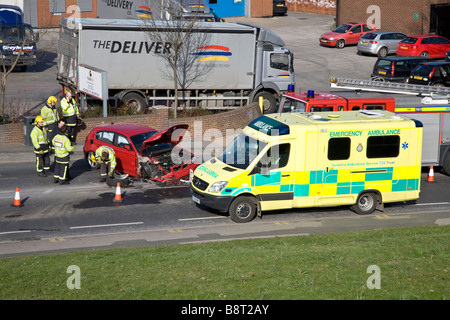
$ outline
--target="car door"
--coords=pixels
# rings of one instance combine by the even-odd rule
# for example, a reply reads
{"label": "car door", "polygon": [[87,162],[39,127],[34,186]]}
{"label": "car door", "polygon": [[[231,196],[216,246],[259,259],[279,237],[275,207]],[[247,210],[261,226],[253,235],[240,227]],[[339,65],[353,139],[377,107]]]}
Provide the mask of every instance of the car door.
{"label": "car door", "polygon": [[362,27],[361,25],[358,25],[354,26],[349,30],[348,35],[347,44],[356,44],[359,40],[362,35]]}
{"label": "car door", "polygon": [[445,57],[447,51],[450,50],[450,41],[447,39],[443,37],[436,37],[437,49],[436,48],[438,56],[438,57],[443,58]]}
{"label": "car door", "polygon": [[134,149],[128,138],[120,133],[116,133],[115,138],[114,145],[114,149],[116,154],[117,168],[118,171],[137,177],[138,176],[137,169],[138,164],[137,163],[137,153]]}

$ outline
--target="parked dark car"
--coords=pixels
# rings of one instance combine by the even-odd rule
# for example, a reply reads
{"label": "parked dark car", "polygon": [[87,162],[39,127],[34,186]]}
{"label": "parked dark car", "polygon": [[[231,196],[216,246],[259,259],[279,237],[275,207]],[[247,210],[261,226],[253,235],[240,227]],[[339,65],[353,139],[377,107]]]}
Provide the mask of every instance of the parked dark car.
{"label": "parked dark car", "polygon": [[285,1],[283,0],[273,0],[273,15],[286,15],[287,11],[287,6]]}
{"label": "parked dark car", "polygon": [[450,87],[450,62],[430,62],[428,63],[423,63],[419,65],[412,71],[410,76],[409,83],[416,84],[436,86],[443,86]]}
{"label": "parked dark car", "polygon": [[386,57],[382,58],[378,58],[377,62],[374,65],[373,71],[371,75],[372,80],[376,80],[394,82],[407,82],[409,78],[411,72],[415,67],[424,62],[432,61],[434,60],[430,58],[416,57]]}
{"label": "parked dark car", "polygon": [[447,51],[446,54],[445,61],[449,61],[450,63],[450,51]]}

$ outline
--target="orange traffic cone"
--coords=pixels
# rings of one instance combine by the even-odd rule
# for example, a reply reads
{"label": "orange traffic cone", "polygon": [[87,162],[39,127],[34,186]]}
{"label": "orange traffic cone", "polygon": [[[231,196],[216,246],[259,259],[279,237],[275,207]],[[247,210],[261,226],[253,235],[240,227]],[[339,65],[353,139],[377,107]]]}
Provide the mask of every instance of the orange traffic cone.
{"label": "orange traffic cone", "polygon": [[434,171],[433,166],[430,166],[430,168],[427,180],[428,182],[432,182],[436,181],[434,179]]}
{"label": "orange traffic cone", "polygon": [[119,203],[123,201],[121,195],[121,191],[120,184],[118,181],[116,188],[115,196],[113,202]]}
{"label": "orange traffic cone", "polygon": [[17,187],[15,193],[14,201],[13,206],[16,207],[21,207],[24,205],[22,204],[21,203],[20,196],[19,187]]}

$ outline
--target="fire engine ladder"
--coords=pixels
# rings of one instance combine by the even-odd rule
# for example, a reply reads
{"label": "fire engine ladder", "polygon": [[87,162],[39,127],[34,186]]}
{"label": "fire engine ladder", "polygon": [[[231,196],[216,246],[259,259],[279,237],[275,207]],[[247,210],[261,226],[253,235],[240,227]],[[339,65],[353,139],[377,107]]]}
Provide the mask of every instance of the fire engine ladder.
{"label": "fire engine ladder", "polygon": [[419,85],[404,83],[385,82],[381,81],[366,80],[345,78],[334,78],[334,77],[330,79],[330,86],[332,87],[346,89],[361,90],[382,92],[397,93],[425,96],[436,95],[450,95],[450,87],[439,87],[433,86]]}

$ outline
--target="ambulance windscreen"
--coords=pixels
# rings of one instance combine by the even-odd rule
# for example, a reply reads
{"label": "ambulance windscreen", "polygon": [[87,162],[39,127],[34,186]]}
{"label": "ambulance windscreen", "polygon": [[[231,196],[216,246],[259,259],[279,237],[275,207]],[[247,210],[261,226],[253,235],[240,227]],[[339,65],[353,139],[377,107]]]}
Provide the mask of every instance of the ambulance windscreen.
{"label": "ambulance windscreen", "polygon": [[233,142],[228,145],[221,155],[217,159],[233,167],[241,169],[246,169],[259,153],[264,149],[267,144],[264,142],[255,139],[248,136],[243,133],[241,133]]}

